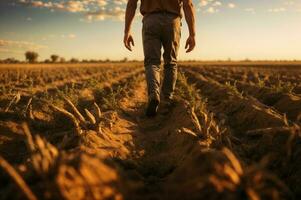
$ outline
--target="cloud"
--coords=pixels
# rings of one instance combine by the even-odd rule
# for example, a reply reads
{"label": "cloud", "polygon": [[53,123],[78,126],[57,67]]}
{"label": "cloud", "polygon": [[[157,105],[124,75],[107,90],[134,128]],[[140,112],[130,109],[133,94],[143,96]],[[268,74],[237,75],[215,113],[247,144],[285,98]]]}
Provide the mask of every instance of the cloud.
{"label": "cloud", "polygon": [[[36,8],[47,9],[51,11],[61,11],[73,13],[81,13],[83,17],[81,17],[81,21],[89,22],[96,21],[100,21],[109,19],[112,20],[124,20],[125,10],[126,5],[128,0],[57,0],[53,1],[47,0],[17,0],[21,5]],[[232,0],[227,1],[223,0],[194,0],[196,3],[197,11],[201,12],[205,14],[212,14],[216,13],[221,12],[226,9],[232,9],[240,7],[242,12],[243,11],[254,14],[256,12],[251,8],[241,8],[242,6],[236,4],[240,1]],[[287,10],[299,10],[295,8],[299,5],[297,0],[282,0],[279,5],[275,5],[275,8],[264,8],[266,11],[275,13],[278,12],[283,12]]]}
{"label": "cloud", "polygon": [[[272,10],[276,12],[279,11],[277,12],[282,12],[289,11],[289,10],[297,12],[301,12],[301,1],[299,0],[287,0],[285,1],[284,1],[282,6],[280,7],[279,6],[277,11],[277,8],[272,9],[274,8],[269,9],[268,12],[270,9],[270,13]],[[281,9],[280,8],[285,8],[285,10]]]}
{"label": "cloud", "polygon": [[36,44],[31,42],[24,41],[20,41],[6,40],[0,39],[0,47],[7,48],[5,49],[10,49],[27,50],[38,50],[48,48],[47,46],[43,45]]}
{"label": "cloud", "polygon": [[237,0],[195,0],[193,1],[198,3],[196,4],[197,8],[197,11],[206,14],[212,14],[220,12],[222,12],[228,9],[228,11],[232,9],[233,11],[234,9],[238,12],[244,12],[252,14],[255,14],[261,12],[279,13],[288,12],[301,12],[301,0],[284,0],[274,1],[270,0],[269,4],[256,8],[256,10],[252,7],[244,7],[244,3],[238,4],[241,3]]}
{"label": "cloud", "polygon": [[232,3],[228,3],[228,7],[231,8],[236,8],[236,4]]}
{"label": "cloud", "polygon": [[209,1],[205,0],[201,0],[199,4],[200,7],[204,7],[208,5],[209,3]]}
{"label": "cloud", "polygon": [[20,50],[15,50],[3,48],[0,48],[0,53],[7,54],[22,54],[25,52]]}
{"label": "cloud", "polygon": [[211,14],[219,12],[219,10],[213,7],[209,7],[206,11],[205,9],[205,13],[211,13]]}
{"label": "cloud", "polygon": [[219,1],[217,1],[213,3],[212,6],[222,6],[222,3]]}
{"label": "cloud", "polygon": [[255,9],[253,8],[245,8],[244,11],[254,14],[256,13]]}
{"label": "cloud", "polygon": [[280,8],[271,8],[266,11],[273,13],[278,13],[287,11],[287,9],[283,7],[278,7]]}
{"label": "cloud", "polygon": [[225,9],[226,8],[235,8],[236,6],[236,4],[232,3],[227,3],[223,1],[225,0],[200,0],[198,4],[198,6],[197,10],[202,12],[204,13],[208,13],[212,14],[217,13],[221,10]]}
{"label": "cloud", "polygon": [[66,34],[68,35],[63,34],[62,33],[61,38],[74,39],[77,37],[75,34]]}
{"label": "cloud", "polygon": [[284,1],[283,4],[287,6],[291,6],[295,4],[295,1],[291,1],[293,0],[289,1]]}
{"label": "cloud", "polygon": [[119,20],[124,18],[125,6],[128,0],[72,0],[60,0],[56,2],[47,1],[33,0],[18,0],[21,5],[37,8],[41,8],[48,9],[52,11],[64,11],[74,13],[82,13],[85,17],[85,21],[103,20],[108,19],[115,19]]}
{"label": "cloud", "polygon": [[74,34],[69,34],[67,37],[71,39],[75,39],[77,36]]}
{"label": "cloud", "polygon": [[127,4],[127,0],[114,0],[113,2],[117,5],[123,5]]}
{"label": "cloud", "polygon": [[50,41],[55,40],[57,41],[59,39],[64,39],[64,40],[68,39],[72,40],[77,38],[77,35],[72,33],[67,34],[63,33],[64,34],[52,34],[46,35],[41,38],[42,41]]}
{"label": "cloud", "polygon": [[46,2],[34,0],[21,0],[18,2],[24,5],[33,7],[38,8],[45,8],[53,10],[59,10],[71,12],[75,13],[76,12],[82,12],[86,10],[86,9],[85,5],[89,2],[87,0],[81,1],[76,1],[72,0],[70,1],[52,2],[50,1]]}
{"label": "cloud", "polygon": [[114,7],[116,8],[108,9],[101,9],[97,11],[93,12],[89,12],[85,14],[86,19],[89,21],[100,21],[108,19],[112,19],[123,20],[125,13],[125,9],[118,7]]}

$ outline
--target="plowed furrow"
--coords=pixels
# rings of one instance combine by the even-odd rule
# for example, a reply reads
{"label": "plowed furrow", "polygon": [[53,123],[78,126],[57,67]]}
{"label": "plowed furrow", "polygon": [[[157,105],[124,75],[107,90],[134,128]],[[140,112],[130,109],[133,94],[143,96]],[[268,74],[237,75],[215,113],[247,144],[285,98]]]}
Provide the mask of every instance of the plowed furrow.
{"label": "plowed furrow", "polygon": [[[267,106],[271,106],[280,113],[285,114],[288,118],[290,120],[294,122],[300,123],[301,117],[301,97],[297,95],[284,92],[278,91],[265,87],[261,87],[254,85],[248,84],[244,82],[235,80],[236,79],[225,78],[218,76],[208,76],[212,79],[223,84],[227,82],[236,87],[238,91],[243,93],[245,95],[249,95],[256,98],[259,101]],[[193,69],[194,72],[198,73],[198,69]]]}
{"label": "plowed furrow", "polygon": [[221,120],[226,120],[237,134],[244,134],[244,132],[249,130],[263,128],[282,126],[284,125],[283,117],[268,107],[266,107],[258,102],[246,97],[241,97],[231,91],[225,87],[214,81],[210,81],[201,75],[195,73],[189,70],[185,70],[192,83],[196,82],[195,83],[200,90],[202,96],[208,99],[208,104],[213,110]]}
{"label": "plowed furrow", "polygon": [[186,69],[185,71],[187,74],[191,83],[195,83],[200,90],[200,93],[203,97],[208,99],[208,106],[214,112],[216,116],[220,116],[219,120],[227,119],[226,124],[230,126],[231,130],[235,135],[239,141],[231,139],[233,143],[233,151],[246,163],[256,163],[260,162],[279,177],[291,191],[291,195],[296,197],[301,194],[301,190],[294,185],[300,182],[300,169],[296,170],[296,166],[300,163],[298,156],[301,156],[301,143],[300,132],[300,127],[289,126],[284,120],[282,116],[265,106],[247,97],[240,98],[236,95],[231,94],[228,89],[213,80],[209,80],[194,72]]}

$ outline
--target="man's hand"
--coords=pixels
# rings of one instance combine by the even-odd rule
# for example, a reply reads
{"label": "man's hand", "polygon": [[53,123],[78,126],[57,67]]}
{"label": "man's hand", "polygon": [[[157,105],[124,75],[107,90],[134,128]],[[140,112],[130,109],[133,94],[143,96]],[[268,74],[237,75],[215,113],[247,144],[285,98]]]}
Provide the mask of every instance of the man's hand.
{"label": "man's hand", "polygon": [[188,53],[192,51],[195,47],[195,37],[193,36],[189,36],[186,42],[185,49],[186,49],[186,53]]}
{"label": "man's hand", "polygon": [[133,47],[134,45],[135,47],[134,42],[133,38],[131,34],[125,34],[124,37],[124,44],[126,48],[130,51],[132,51],[132,49],[131,44]]}
{"label": "man's hand", "polygon": [[183,0],[183,8],[185,16],[186,21],[188,26],[189,32],[189,36],[186,42],[185,49],[187,49],[186,52],[187,53],[191,52],[195,47],[195,11],[194,6],[192,2],[192,0]]}
{"label": "man's hand", "polygon": [[126,8],[125,19],[124,40],[124,44],[126,48],[130,51],[132,51],[132,49],[131,45],[135,46],[134,45],[134,41],[132,35],[130,34],[131,26],[132,22],[134,18],[138,0],[128,0],[127,6]]}

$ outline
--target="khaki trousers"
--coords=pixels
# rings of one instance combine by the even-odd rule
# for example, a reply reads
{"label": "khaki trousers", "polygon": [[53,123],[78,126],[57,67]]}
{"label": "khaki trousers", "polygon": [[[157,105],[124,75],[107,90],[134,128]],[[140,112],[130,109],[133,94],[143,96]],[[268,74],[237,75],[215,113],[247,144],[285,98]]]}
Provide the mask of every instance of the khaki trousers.
{"label": "khaki trousers", "polygon": [[162,96],[167,100],[172,99],[176,83],[177,77],[177,58],[181,33],[181,18],[177,15],[166,13],[155,13],[144,16],[143,21],[143,28],[142,32],[144,55],[145,56],[144,63],[147,83],[149,100],[155,99],[160,101],[160,88],[161,84],[160,77],[161,53],[162,46],[164,51],[163,55],[164,63],[164,73],[162,87]]}

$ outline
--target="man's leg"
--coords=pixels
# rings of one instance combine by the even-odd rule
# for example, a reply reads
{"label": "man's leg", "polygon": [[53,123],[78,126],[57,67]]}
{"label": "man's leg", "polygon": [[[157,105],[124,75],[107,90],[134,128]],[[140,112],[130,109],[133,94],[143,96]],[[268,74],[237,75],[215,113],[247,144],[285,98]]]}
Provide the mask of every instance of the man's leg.
{"label": "man's leg", "polygon": [[159,24],[157,21],[158,17],[157,15],[149,15],[143,19],[143,32],[142,30],[144,55],[145,56],[144,63],[146,75],[147,86],[148,88],[149,104],[146,115],[153,116],[156,114],[158,105],[160,100],[160,75],[161,53],[161,48],[162,46],[160,38],[160,32],[161,32]]}
{"label": "man's leg", "polygon": [[166,24],[165,28],[163,32],[163,41],[164,55],[163,53],[164,61],[164,77],[163,81],[162,90],[164,97],[164,99],[168,101],[172,99],[175,88],[177,77],[177,58],[179,45],[181,34],[181,21],[180,17],[177,17],[172,15],[168,15],[168,17],[166,17]]}

